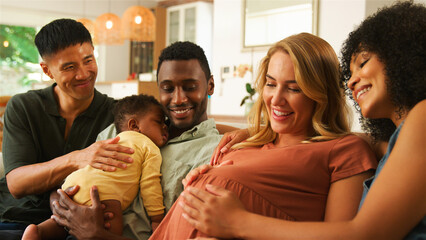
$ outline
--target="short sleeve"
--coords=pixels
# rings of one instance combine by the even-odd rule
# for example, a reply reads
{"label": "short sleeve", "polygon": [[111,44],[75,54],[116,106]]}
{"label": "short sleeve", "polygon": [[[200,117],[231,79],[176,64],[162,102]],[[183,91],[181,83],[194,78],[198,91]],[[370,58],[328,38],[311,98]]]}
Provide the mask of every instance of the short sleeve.
{"label": "short sleeve", "polygon": [[104,130],[99,133],[96,139],[96,141],[106,140],[112,138],[113,138],[117,136],[117,132],[114,124],[110,124],[109,126],[104,129]]}
{"label": "short sleeve", "polygon": [[19,98],[21,96],[13,96],[7,105],[4,117],[3,153],[3,157],[5,170],[5,174],[16,168],[26,165],[37,163],[37,154],[36,147],[31,134],[30,124],[27,119],[25,108]]}
{"label": "short sleeve", "polygon": [[377,168],[377,160],[371,148],[366,141],[357,136],[353,135],[349,135],[342,138],[335,144],[330,152],[329,161],[329,169],[331,178],[329,182],[333,182],[358,174],[364,172],[368,170]]}

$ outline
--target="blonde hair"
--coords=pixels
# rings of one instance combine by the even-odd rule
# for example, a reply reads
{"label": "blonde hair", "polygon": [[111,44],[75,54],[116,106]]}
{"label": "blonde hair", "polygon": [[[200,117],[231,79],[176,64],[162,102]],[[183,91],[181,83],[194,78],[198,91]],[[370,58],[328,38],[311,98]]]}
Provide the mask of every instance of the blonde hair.
{"label": "blonde hair", "polygon": [[315,132],[314,136],[309,137],[302,142],[323,141],[330,140],[348,134],[350,129],[348,117],[349,113],[344,96],[344,91],[340,81],[340,70],[338,58],[332,47],[324,40],[318,37],[308,33],[301,33],[286,38],[278,42],[270,48],[266,56],[262,59],[255,85],[256,90],[259,94],[258,98],[253,107],[248,119],[249,129],[251,137],[244,142],[234,145],[235,149],[247,147],[261,146],[275,140],[278,135],[272,129],[268,113],[263,98],[263,90],[266,83],[266,76],[270,59],[276,52],[281,51],[289,54],[294,65],[295,79],[298,85],[304,94],[315,102],[314,112],[312,119],[312,125]]}

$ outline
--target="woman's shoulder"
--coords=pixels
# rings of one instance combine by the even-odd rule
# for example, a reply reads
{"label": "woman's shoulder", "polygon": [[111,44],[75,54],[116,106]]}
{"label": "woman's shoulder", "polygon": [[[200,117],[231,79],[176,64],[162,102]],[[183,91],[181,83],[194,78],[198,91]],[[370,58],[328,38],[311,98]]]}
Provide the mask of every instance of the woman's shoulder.
{"label": "woman's shoulder", "polygon": [[351,146],[349,145],[356,146],[363,146],[361,147],[369,146],[368,137],[366,134],[362,133],[348,133],[348,134],[341,136],[332,140],[326,141],[335,146]]}
{"label": "woman's shoulder", "polygon": [[346,135],[345,135],[330,141],[332,145],[332,150],[333,152],[344,153],[342,152],[351,153],[362,153],[374,156],[372,149],[372,147],[367,139],[368,137],[360,133],[360,134],[351,133]]}
{"label": "woman's shoulder", "polygon": [[424,122],[426,121],[426,98],[415,105],[410,111],[407,116],[407,120],[415,118],[416,120]]}
{"label": "woman's shoulder", "polygon": [[406,132],[407,136],[412,136],[419,135],[423,137],[421,138],[424,138],[426,130],[426,100],[422,100],[413,107],[409,112],[407,116],[404,121],[403,125],[401,129],[401,132]]}

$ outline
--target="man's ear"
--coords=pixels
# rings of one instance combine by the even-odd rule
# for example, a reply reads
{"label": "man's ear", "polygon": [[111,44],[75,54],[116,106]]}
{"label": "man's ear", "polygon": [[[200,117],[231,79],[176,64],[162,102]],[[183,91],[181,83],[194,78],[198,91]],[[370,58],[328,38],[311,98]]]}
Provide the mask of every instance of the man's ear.
{"label": "man's ear", "polygon": [[213,75],[211,75],[208,81],[207,86],[207,91],[208,95],[212,95],[214,92],[214,87],[215,87]]}
{"label": "man's ear", "polygon": [[44,73],[52,79],[54,79],[53,75],[52,75],[48,66],[45,62],[40,62],[40,65]]}
{"label": "man's ear", "polygon": [[135,131],[139,132],[139,128],[137,122],[134,118],[130,118],[128,121],[128,130]]}

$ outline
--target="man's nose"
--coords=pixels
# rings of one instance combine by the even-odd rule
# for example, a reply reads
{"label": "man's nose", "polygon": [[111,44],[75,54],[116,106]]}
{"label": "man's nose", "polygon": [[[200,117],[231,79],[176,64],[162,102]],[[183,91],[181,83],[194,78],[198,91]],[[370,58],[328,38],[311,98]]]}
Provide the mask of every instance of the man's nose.
{"label": "man's nose", "polygon": [[172,103],[176,105],[179,105],[186,102],[188,100],[186,94],[184,90],[183,92],[183,89],[179,87],[180,88],[175,88],[175,90],[173,94]]}
{"label": "man's nose", "polygon": [[76,78],[77,79],[85,79],[89,77],[90,76],[90,72],[84,67],[79,67],[77,71]]}

